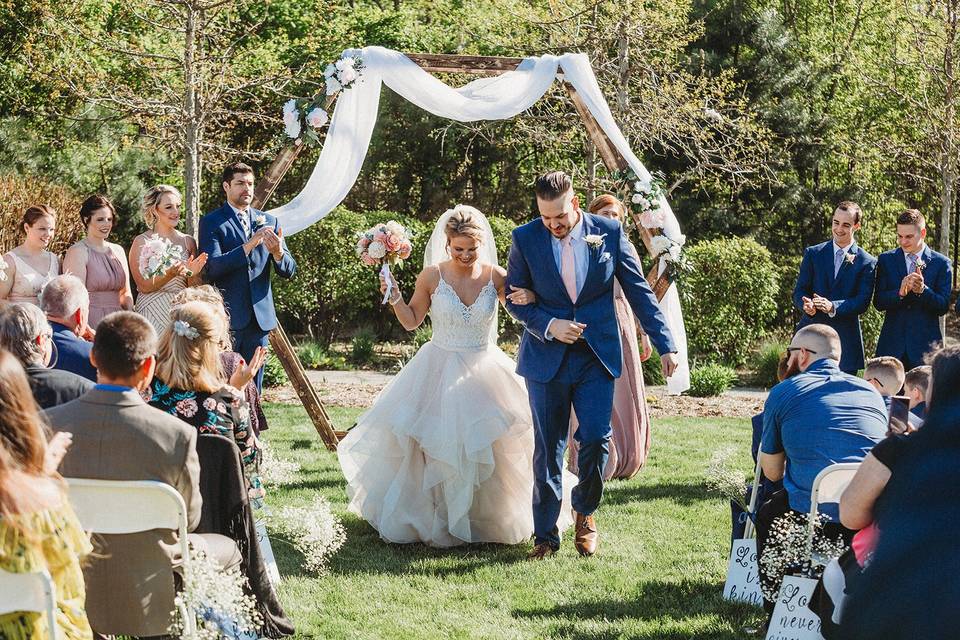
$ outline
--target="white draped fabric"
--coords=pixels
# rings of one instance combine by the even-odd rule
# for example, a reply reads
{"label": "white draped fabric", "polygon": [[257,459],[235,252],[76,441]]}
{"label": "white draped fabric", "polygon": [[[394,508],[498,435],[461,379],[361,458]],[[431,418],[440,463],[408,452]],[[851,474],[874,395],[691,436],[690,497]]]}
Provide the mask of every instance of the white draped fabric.
{"label": "white draped fabric", "polygon": [[[493,77],[479,79],[458,88],[451,87],[425,71],[401,53],[372,45],[359,50],[347,50],[343,54],[358,56],[364,61],[360,80],[338,96],[326,139],[315,167],[304,189],[288,203],[270,211],[278,218],[287,236],[300,231],[321,219],[342,202],[356,181],[367,153],[377,117],[382,83],[431,114],[461,122],[510,119],[530,108],[549,88],[561,70],[566,81],[572,85],[610,140],[638,176],[648,179],[649,173],[632,151],[615,121],[586,56],[582,54],[547,55],[525,59],[516,70]],[[686,335],[676,286],[672,285],[660,304],[678,347],[679,369],[668,381],[668,392],[678,394],[689,388]],[[660,205],[668,218],[662,233],[673,239],[681,237],[679,225],[668,203],[663,199]]]}

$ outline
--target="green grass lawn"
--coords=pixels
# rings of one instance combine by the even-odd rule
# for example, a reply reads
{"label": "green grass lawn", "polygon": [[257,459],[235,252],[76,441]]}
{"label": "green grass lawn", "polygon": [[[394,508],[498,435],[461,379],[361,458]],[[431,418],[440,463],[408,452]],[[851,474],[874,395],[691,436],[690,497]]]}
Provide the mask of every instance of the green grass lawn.
{"label": "green grass lawn", "polygon": [[[317,577],[300,569],[301,555],[282,539],[273,541],[283,579],[279,595],[301,638],[528,639],[611,640],[617,638],[659,639],[742,638],[744,625],[757,625],[761,616],[757,609],[724,601],[721,597],[729,545],[729,508],[723,500],[707,493],[702,480],[712,451],[730,444],[742,449],[744,471],[753,472],[749,454],[750,428],[747,420],[675,418],[655,420],[652,454],[645,468],[633,480],[609,482],[597,520],[601,535],[600,551],[592,558],[579,558],[572,544],[572,529],[567,532],[559,555],[538,564],[524,561],[529,546],[479,545],[448,550],[384,543],[370,526],[347,510],[344,482],[334,453],[327,452],[302,408],[271,404],[267,409],[271,427],[265,436],[280,456],[299,462],[302,468],[299,482],[267,491],[270,506],[306,505],[318,491],[328,498],[346,526],[347,543],[331,560],[328,575]],[[359,411],[330,406],[330,413],[338,429],[352,425]]]}

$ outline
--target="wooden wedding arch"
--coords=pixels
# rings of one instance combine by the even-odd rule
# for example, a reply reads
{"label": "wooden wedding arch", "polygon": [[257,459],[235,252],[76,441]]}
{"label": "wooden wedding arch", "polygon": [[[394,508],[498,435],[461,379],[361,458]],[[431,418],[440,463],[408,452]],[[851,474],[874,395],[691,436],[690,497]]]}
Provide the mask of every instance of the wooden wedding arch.
{"label": "wooden wedding arch", "polygon": [[[278,326],[270,335],[271,346],[283,366],[303,405],[328,449],[335,451],[339,437],[316,391],[310,382],[282,326]],[[459,73],[494,76],[515,70],[524,58],[437,54],[404,54],[424,70],[431,73]],[[627,168],[627,164],[603,131],[571,84],[562,82],[584,124],[588,135],[608,170],[615,171]],[[262,209],[305,146],[303,138],[298,138],[282,149],[265,174],[257,183],[253,203],[254,208]],[[658,265],[655,261],[647,275],[647,279],[658,299],[662,299],[671,283],[665,276],[659,275]],[[634,224],[649,254],[653,256],[650,231],[641,225],[634,213]],[[327,98],[323,109],[329,110],[336,98],[336,94]]]}

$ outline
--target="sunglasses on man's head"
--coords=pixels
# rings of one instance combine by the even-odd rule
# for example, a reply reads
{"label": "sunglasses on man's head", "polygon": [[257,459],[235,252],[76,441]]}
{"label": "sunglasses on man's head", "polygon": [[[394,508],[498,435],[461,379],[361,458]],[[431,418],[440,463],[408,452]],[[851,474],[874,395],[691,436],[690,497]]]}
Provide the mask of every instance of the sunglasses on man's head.
{"label": "sunglasses on man's head", "polygon": [[817,352],[806,348],[804,347],[794,347],[790,346],[785,350],[789,353],[791,353],[795,351],[799,351],[804,350],[812,354],[816,354]]}

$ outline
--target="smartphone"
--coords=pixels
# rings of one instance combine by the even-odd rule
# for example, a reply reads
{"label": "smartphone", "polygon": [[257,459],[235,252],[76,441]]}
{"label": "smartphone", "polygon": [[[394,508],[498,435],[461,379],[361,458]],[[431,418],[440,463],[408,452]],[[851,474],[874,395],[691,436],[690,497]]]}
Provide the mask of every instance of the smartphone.
{"label": "smartphone", "polygon": [[904,433],[909,425],[909,398],[906,396],[891,396],[890,400],[888,422],[888,430],[892,433]]}

